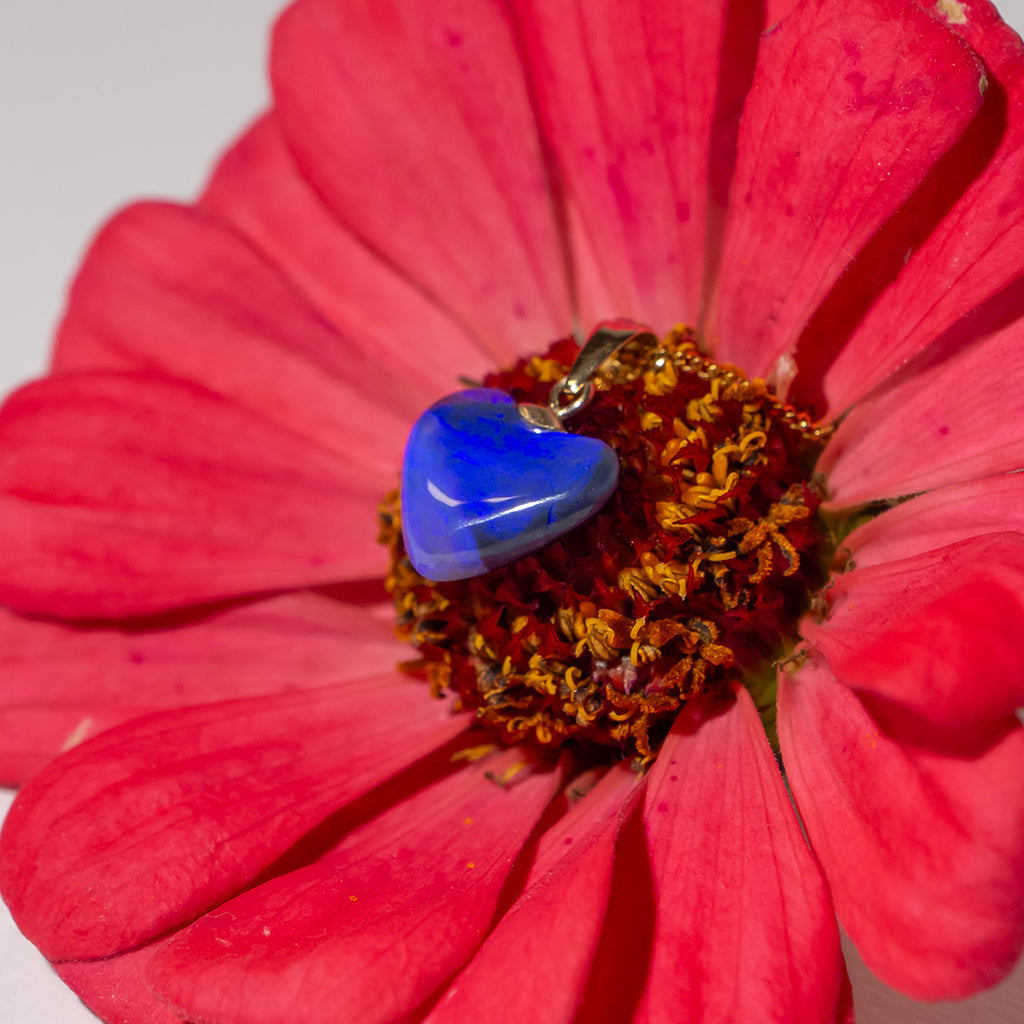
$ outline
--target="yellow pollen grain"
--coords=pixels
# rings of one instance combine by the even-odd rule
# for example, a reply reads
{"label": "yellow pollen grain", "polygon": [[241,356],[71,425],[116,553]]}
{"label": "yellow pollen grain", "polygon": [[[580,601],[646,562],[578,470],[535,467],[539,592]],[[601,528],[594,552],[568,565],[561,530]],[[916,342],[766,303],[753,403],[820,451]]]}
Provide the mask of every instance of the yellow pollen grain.
{"label": "yellow pollen grain", "polygon": [[712,476],[716,484],[720,487],[725,486],[729,471],[729,455],[732,453],[728,451],[719,451],[714,456],[712,460]]}
{"label": "yellow pollen grain", "polygon": [[967,9],[966,5],[955,0],[937,0],[935,7],[936,11],[946,19],[949,24],[960,25],[967,23]]}
{"label": "yellow pollen grain", "polygon": [[528,766],[526,761],[521,761],[513,764],[499,776],[490,775],[486,776],[498,785],[502,787],[507,786],[509,782],[524,769]]}
{"label": "yellow pollen grain", "polygon": [[563,377],[564,371],[560,363],[555,360],[538,357],[533,357],[526,368],[526,373],[544,383],[555,383]]}
{"label": "yellow pollen grain", "polygon": [[667,443],[663,448],[660,455],[660,461],[663,466],[669,466],[674,462],[676,455],[683,449],[683,441],[676,439]]}
{"label": "yellow pollen grain", "polygon": [[631,646],[629,655],[631,664],[635,667],[639,666],[640,662],[640,655],[641,641],[635,640]]}
{"label": "yellow pollen grain", "polygon": [[645,372],[643,378],[645,389],[649,394],[660,396],[667,394],[676,388],[678,381],[678,374],[673,361],[666,361],[656,369]]}
{"label": "yellow pollen grain", "polygon": [[497,745],[492,743],[487,744],[482,744],[457,751],[451,755],[450,761],[454,763],[462,761],[471,762],[479,761],[497,749]]}

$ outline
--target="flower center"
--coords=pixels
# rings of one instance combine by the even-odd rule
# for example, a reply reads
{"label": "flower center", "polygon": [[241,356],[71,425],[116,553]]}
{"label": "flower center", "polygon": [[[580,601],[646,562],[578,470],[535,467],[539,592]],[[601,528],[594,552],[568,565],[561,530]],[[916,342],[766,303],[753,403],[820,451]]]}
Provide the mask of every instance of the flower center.
{"label": "flower center", "polygon": [[[570,430],[604,440],[620,457],[620,485],[599,514],[568,534],[512,564],[472,579],[434,584],[416,573],[404,553],[397,494],[382,504],[382,539],[393,555],[387,586],[396,604],[398,633],[420,652],[405,668],[425,674],[437,695],[448,690],[507,741],[557,745],[569,741],[649,761],[681,706],[698,695],[726,693],[737,680],[750,689],[772,735],[774,707],[774,663],[790,654],[796,640],[796,624],[823,578],[828,545],[816,513],[822,497],[811,476],[827,432],[775,398],[763,383],[700,355],[691,331],[679,327],[660,342],[634,341],[600,369],[592,403],[572,419]],[[574,341],[562,340],[547,352],[487,378],[486,386],[505,389],[519,402],[545,403],[551,384],[564,376],[579,351]]]}

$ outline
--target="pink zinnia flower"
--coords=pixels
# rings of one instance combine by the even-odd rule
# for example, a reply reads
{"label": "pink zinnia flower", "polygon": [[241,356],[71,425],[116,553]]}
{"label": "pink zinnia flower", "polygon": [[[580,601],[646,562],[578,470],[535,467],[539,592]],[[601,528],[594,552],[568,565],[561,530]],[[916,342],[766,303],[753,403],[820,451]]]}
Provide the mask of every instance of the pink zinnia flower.
{"label": "pink zinnia flower", "polygon": [[[835,916],[879,977],[919,999],[960,997],[995,983],[1024,946],[1024,734],[1013,710],[1024,702],[1024,427],[1024,204],[1024,47],[985,0],[593,3],[300,0],[281,17],[273,47],[274,106],[224,157],[196,205],[139,204],[118,215],[97,238],[72,291],[49,376],[15,393],[0,412],[2,778],[27,785],[11,810],[0,851],[2,891],[21,927],[103,1020],[128,1024],[377,1021],[825,1021],[851,1014]],[[378,542],[378,503],[392,488],[414,418],[466,374],[531,395],[567,347],[550,344],[612,317],[649,323],[665,346],[630,379],[609,377],[587,424],[618,447],[631,482],[577,535],[490,577],[437,588],[412,574],[387,518],[392,554]],[[419,654],[395,638],[384,576]],[[518,718],[513,683],[537,691]]]}

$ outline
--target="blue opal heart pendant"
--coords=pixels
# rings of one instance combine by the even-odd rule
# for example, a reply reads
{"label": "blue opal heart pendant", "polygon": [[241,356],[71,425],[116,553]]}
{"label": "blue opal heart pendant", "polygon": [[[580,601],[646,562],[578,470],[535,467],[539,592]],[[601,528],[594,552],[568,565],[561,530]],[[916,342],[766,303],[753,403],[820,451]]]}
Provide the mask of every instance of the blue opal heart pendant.
{"label": "blue opal heart pendant", "polygon": [[567,374],[553,386],[547,406],[519,404],[506,392],[490,388],[474,388],[442,398],[419,417],[410,433],[403,460],[401,498],[403,538],[408,556],[418,574],[434,582],[452,581],[481,575],[537,550],[594,516],[617,488],[619,459],[611,447],[598,439],[566,432],[562,423],[586,406],[594,394],[593,378],[603,363],[631,340],[652,335],[651,329],[620,319],[599,324]]}

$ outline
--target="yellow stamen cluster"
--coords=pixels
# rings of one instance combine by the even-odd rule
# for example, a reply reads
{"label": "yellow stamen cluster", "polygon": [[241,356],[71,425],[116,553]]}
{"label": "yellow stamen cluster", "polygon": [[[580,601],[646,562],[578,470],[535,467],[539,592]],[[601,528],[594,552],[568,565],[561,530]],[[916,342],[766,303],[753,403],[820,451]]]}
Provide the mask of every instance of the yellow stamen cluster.
{"label": "yellow stamen cluster", "polygon": [[[604,439],[620,455],[620,488],[602,512],[572,533],[524,559],[476,579],[436,585],[415,574],[403,552],[396,495],[382,506],[383,538],[392,551],[392,569],[387,582],[398,612],[398,632],[423,655],[407,667],[425,675],[436,692],[450,689],[505,739],[551,745],[570,740],[602,745],[648,761],[683,702],[757,676],[792,644],[794,625],[818,579],[822,541],[815,514],[820,499],[809,479],[825,433],[773,397],[764,383],[702,357],[687,330],[677,329],[659,344],[633,343],[600,370],[593,403],[572,422],[572,429]],[[564,342],[486,383],[511,391],[521,401],[543,402],[547,389],[566,372],[575,352]]]}

